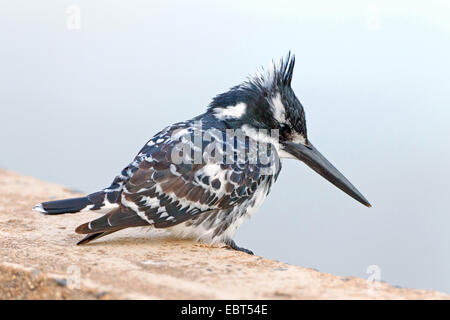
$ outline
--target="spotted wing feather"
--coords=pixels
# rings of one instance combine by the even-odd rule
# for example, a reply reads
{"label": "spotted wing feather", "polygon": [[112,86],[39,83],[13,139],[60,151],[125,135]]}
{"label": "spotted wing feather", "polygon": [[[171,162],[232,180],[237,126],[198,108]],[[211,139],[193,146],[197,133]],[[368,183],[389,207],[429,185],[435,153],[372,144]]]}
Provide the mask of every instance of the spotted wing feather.
{"label": "spotted wing feather", "polygon": [[[221,164],[207,159],[198,164],[186,163],[176,163],[172,158],[173,150],[180,141],[168,138],[160,140],[149,151],[144,161],[140,162],[138,168],[124,186],[121,196],[123,205],[131,209],[148,222],[158,228],[163,228],[175,225],[201,215],[211,215],[216,212],[226,210],[242,203],[253,195],[261,183],[271,179],[264,175],[259,164],[241,163]],[[208,144],[204,144],[202,151],[206,149]]]}

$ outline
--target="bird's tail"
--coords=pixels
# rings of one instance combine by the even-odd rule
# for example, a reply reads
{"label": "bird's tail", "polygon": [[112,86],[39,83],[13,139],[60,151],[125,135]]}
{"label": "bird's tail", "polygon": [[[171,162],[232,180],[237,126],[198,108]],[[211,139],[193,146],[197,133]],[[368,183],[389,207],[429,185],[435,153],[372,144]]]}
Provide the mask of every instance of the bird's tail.
{"label": "bird's tail", "polygon": [[110,192],[100,191],[84,197],[65,199],[40,203],[32,209],[47,215],[54,215],[70,213],[75,213],[88,210],[105,213],[102,217],[83,224],[77,227],[74,232],[87,235],[76,244],[85,244],[93,240],[129,227],[147,226],[150,224],[133,211],[120,206],[117,202],[117,192]]}
{"label": "bird's tail", "polygon": [[33,210],[49,215],[54,215],[70,213],[76,213],[80,212],[84,210],[95,210],[110,209],[115,208],[119,205],[109,202],[104,191],[100,191],[84,197],[74,198],[52,201],[44,202],[37,205],[33,208]]}
{"label": "bird's tail", "polygon": [[99,218],[83,224],[77,227],[75,231],[77,233],[87,235],[82,240],[77,243],[78,245],[85,244],[93,240],[126,228],[144,226],[149,226],[149,223],[141,218],[133,211],[123,207],[120,207],[113,210]]}

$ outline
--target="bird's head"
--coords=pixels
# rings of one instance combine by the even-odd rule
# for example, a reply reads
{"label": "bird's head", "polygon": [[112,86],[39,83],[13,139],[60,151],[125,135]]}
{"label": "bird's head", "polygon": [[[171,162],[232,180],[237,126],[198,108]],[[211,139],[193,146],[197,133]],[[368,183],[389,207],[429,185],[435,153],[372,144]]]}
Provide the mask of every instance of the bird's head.
{"label": "bird's head", "polygon": [[249,76],[247,81],[239,85],[232,88],[228,91],[215,97],[209,106],[209,111],[213,113],[216,118],[225,122],[231,128],[237,129],[248,128],[259,130],[263,129],[268,130],[278,129],[282,139],[289,140],[293,140],[306,141],[307,137],[305,116],[303,108],[291,87],[291,83],[295,61],[295,57],[288,54],[286,58],[281,60],[277,63],[273,62],[269,70],[263,69],[252,76]]}
{"label": "bird's head", "polygon": [[242,129],[246,135],[261,141],[271,141],[270,132],[276,129],[280,156],[286,158],[294,158],[302,161],[326,179],[352,197],[366,206],[370,207],[369,203],[359,191],[322,155],[315,148],[308,139],[304,109],[291,87],[291,83],[295,64],[295,57],[289,53],[286,57],[277,63],[273,62],[268,70],[263,69],[243,83],[232,88],[227,92],[216,96],[208,107],[208,111],[219,121],[224,122],[229,129]]}

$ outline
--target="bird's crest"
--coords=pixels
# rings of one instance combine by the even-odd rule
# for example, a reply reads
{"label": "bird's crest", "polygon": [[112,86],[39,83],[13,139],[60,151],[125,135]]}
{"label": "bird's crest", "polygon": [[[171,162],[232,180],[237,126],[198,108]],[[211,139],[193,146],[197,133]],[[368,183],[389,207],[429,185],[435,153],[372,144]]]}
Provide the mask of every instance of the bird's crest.
{"label": "bird's crest", "polygon": [[245,84],[249,86],[255,86],[261,89],[270,91],[278,87],[283,86],[288,86],[290,87],[292,79],[295,62],[295,56],[289,51],[285,58],[282,58],[277,62],[273,60],[271,66],[267,70],[263,67],[254,75],[249,77]]}

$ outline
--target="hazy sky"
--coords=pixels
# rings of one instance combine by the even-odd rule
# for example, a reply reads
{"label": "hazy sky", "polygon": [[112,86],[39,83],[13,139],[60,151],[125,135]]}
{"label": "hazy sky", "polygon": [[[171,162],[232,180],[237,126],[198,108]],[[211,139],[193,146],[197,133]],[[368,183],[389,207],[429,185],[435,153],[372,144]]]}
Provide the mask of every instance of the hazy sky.
{"label": "hazy sky", "polygon": [[[0,166],[86,192],[92,192],[107,186],[118,172],[131,161],[142,145],[166,125],[201,114],[212,97],[241,82],[259,67],[283,56],[290,50],[297,55],[293,87],[306,111],[309,137],[316,147],[357,186],[374,206],[367,209],[324,180],[303,164],[294,160],[284,161],[282,174],[262,208],[238,230],[236,241],[259,255],[340,275],[368,276],[366,270],[369,265],[379,265],[382,279],[397,285],[450,291],[450,211],[448,206],[450,169],[449,129],[450,105],[450,3],[446,1],[317,1],[251,1],[231,3],[227,1],[16,1],[0,3],[0,101],[1,113]],[[79,26],[73,18],[79,10]]]}

